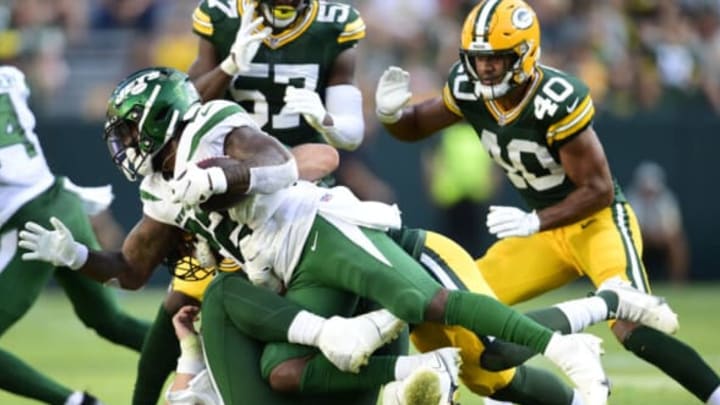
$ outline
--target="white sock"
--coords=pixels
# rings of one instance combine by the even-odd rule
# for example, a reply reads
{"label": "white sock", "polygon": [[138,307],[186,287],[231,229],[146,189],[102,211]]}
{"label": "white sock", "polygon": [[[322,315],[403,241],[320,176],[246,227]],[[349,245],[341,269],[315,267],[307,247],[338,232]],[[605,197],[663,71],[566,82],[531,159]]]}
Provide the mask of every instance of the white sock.
{"label": "white sock", "polygon": [[571,405],[584,405],[584,404],[581,393],[576,389],[574,389],[573,392],[573,397]]}
{"label": "white sock", "polygon": [[79,391],[75,391],[66,399],[65,404],[66,405],[80,405],[82,402],[84,395],[83,393]]}
{"label": "white sock", "polygon": [[423,355],[410,355],[408,356],[398,356],[395,366],[395,380],[402,380],[406,378],[414,371],[423,364]]}
{"label": "white sock", "polygon": [[577,333],[594,324],[600,322],[607,320],[608,316],[608,308],[606,303],[601,297],[590,297],[563,302],[555,305],[567,318],[571,328],[571,333]]}
{"label": "white sock", "polygon": [[708,399],[706,403],[708,405],[720,405],[720,386],[719,385],[713,392]]}
{"label": "white sock", "polygon": [[316,346],[317,338],[324,325],[326,319],[306,311],[302,309],[293,320],[288,330],[288,342],[312,346]]}

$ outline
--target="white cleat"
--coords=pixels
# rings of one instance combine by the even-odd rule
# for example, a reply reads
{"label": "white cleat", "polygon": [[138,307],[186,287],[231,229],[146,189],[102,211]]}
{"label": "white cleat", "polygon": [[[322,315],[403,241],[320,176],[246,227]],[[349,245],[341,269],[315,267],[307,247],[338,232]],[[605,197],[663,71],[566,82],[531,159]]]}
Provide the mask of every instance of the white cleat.
{"label": "white cleat", "polygon": [[675,334],[679,328],[678,316],[670,307],[663,298],[641,292],[632,286],[629,282],[623,281],[615,277],[604,282],[598,289],[598,291],[610,291],[616,293],[618,297],[618,307],[614,317],[616,319],[629,321],[647,326],[658,330],[667,334]]}
{"label": "white cleat", "polygon": [[582,396],[584,405],[605,405],[610,392],[609,381],[602,367],[600,356],[603,352],[601,345],[602,339],[590,334],[580,333],[567,335],[554,334],[545,351],[544,355],[558,366],[573,382]]}
{"label": "white cleat", "polygon": [[458,348],[444,348],[426,353],[412,356],[419,362],[419,366],[408,376],[403,379],[389,383],[383,388],[382,405],[456,405],[455,399],[458,387],[458,375],[461,362]]}
{"label": "white cleat", "polygon": [[397,338],[406,324],[386,310],[378,310],[351,318],[346,318],[335,316],[328,319],[325,323],[317,339],[317,345],[326,358],[342,371],[355,373],[359,372],[361,366],[366,365],[370,356],[379,348]]}

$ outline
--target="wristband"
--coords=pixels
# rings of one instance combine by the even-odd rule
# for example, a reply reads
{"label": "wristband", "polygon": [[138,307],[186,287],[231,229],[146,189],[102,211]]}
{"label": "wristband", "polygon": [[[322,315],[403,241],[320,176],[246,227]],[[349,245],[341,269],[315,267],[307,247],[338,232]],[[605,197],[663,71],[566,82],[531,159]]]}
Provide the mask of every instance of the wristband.
{"label": "wristband", "polygon": [[384,124],[393,124],[399,121],[403,114],[403,108],[401,108],[394,113],[390,115],[384,113],[379,110],[376,110],[376,115],[379,121]]}
{"label": "wristband", "polygon": [[75,242],[75,255],[74,260],[70,263],[68,267],[72,270],[77,270],[84,266],[88,259],[89,251],[87,247],[83,244]]}
{"label": "wristband", "polygon": [[210,182],[211,189],[213,194],[221,194],[227,191],[227,178],[222,168],[218,167],[211,167],[206,169]]}
{"label": "wristband", "polygon": [[233,60],[232,55],[230,55],[224,60],[223,60],[219,66],[222,71],[231,77],[236,75],[238,73],[239,69],[236,64]]}

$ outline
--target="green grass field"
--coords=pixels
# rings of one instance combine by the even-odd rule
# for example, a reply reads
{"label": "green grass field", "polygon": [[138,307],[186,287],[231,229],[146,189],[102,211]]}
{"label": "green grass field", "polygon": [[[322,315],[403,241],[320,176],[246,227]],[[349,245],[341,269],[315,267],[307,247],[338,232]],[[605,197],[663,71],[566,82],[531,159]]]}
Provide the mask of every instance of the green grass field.
{"label": "green grass field", "polygon": [[[98,338],[75,318],[67,300],[59,291],[50,289],[24,318],[2,338],[2,346],[53,377],[71,387],[90,391],[110,405],[129,405],[137,357],[135,353],[113,345]],[[611,377],[614,389],[609,403],[615,405],[681,405],[701,403],[660,372],[623,351],[604,326],[598,325],[589,330],[605,338],[605,351],[604,364]],[[686,287],[656,286],[656,293],[667,297],[680,316],[681,328],[678,336],[698,350],[715,370],[720,370],[720,284],[697,284]],[[121,303],[133,314],[148,319],[154,315],[163,294],[159,289],[139,292],[124,292],[120,294]],[[523,305],[521,309],[535,308],[562,300],[585,295],[590,290],[588,285],[581,284],[569,287]],[[26,405],[36,403],[0,391],[0,405]],[[475,405],[483,402],[464,391],[461,396],[462,405]],[[546,365],[543,359],[533,360],[533,364]]]}

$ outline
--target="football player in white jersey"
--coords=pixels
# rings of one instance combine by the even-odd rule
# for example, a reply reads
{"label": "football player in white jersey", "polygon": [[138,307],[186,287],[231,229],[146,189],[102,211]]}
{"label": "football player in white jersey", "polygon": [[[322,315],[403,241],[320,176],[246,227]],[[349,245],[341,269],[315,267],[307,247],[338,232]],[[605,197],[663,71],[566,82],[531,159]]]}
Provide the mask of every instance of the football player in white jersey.
{"label": "football player in white jersey", "polygon": [[[14,66],[0,66],[0,202],[0,309],[0,336],[28,311],[50,278],[54,277],[69,297],[77,314],[86,326],[96,330],[99,335],[115,343],[139,351],[147,330],[147,324],[131,317],[120,310],[111,290],[99,283],[82,276],[64,266],[39,261],[23,262],[17,246],[18,233],[25,222],[30,221],[49,226],[52,215],[60,218],[74,238],[95,249],[100,248],[92,228],[83,201],[84,190],[75,186],[66,179],[52,174],[46,162],[38,137],[34,132],[35,118],[28,105],[30,92],[23,73]],[[51,404],[90,404],[99,403],[88,394],[65,387],[4,350],[0,350],[0,368],[3,376],[0,380],[0,389]],[[110,199],[106,199],[101,205],[109,204]]]}
{"label": "football player in white jersey", "polygon": [[[118,86],[110,100],[105,135],[116,163],[131,177],[144,176],[141,188],[145,216],[129,235],[121,254],[97,252],[69,239],[58,227],[52,232],[29,223],[20,243],[37,259],[68,262],[72,267],[101,279],[116,277],[123,286],[139,287],[180,238],[183,230],[192,232],[220,252],[241,262],[251,282],[286,294],[323,314],[346,314],[352,309],[357,295],[372,298],[407,322],[418,323],[425,321],[461,325],[480,335],[490,335],[530,347],[554,360],[578,386],[587,404],[604,404],[609,390],[597,356],[597,346],[585,336],[560,336],[485,295],[446,289],[436,282],[384,232],[401,224],[397,207],[357,200],[346,188],[325,189],[298,180],[298,165],[282,144],[263,133],[238,104],[218,100],[201,105],[185,74],[162,68],[139,71]],[[321,357],[305,358],[306,349],[275,342],[263,351],[262,374],[276,390],[308,393],[366,389],[407,375],[407,368],[399,366],[397,357],[374,358],[356,375],[343,374]],[[228,324],[219,321],[214,327],[203,327],[206,355],[215,380],[225,401],[242,402],[244,393],[236,389],[244,370],[233,361],[232,346],[224,345]],[[214,307],[219,319],[234,319],[242,309],[208,303],[235,296],[230,281],[239,275],[225,274],[207,290],[203,307],[204,323]],[[229,211],[210,211],[214,195],[235,196],[239,201]],[[443,397],[451,396],[456,382],[451,373],[444,371],[435,378]],[[302,373],[288,372],[299,359],[304,365]],[[455,361],[449,353],[443,357],[451,370]]]}

